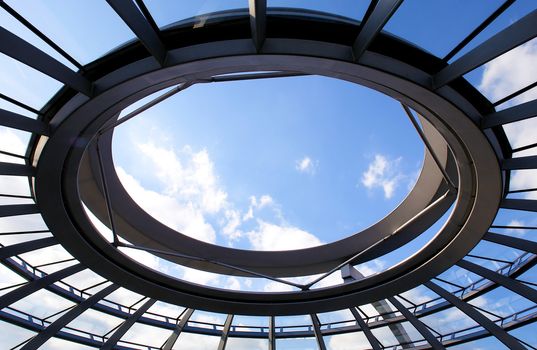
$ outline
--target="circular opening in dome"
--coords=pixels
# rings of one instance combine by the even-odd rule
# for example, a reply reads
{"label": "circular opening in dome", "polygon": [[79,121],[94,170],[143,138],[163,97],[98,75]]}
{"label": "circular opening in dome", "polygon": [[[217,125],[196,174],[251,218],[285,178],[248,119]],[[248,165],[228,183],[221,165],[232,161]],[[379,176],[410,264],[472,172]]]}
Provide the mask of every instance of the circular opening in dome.
{"label": "circular opening in dome", "polygon": [[[335,241],[360,231],[384,217],[406,196],[418,177],[424,155],[424,147],[398,102],[376,91],[345,81],[319,76],[301,76],[273,79],[259,79],[194,85],[144,111],[115,129],[112,149],[116,171],[127,192],[142,209],[167,226],[191,237],[218,245],[257,250],[284,250],[305,248]],[[163,93],[159,92],[138,102],[122,112],[120,119]]]}

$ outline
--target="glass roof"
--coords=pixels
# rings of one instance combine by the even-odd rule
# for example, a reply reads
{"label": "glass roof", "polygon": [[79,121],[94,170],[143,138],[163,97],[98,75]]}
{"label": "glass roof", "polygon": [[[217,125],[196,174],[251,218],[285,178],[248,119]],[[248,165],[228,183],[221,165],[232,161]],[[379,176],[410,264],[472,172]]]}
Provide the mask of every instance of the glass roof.
{"label": "glass roof", "polygon": [[[537,5],[531,0],[458,1],[320,0],[158,1],[154,0],[47,2],[0,0],[0,345],[13,349],[64,349],[120,347],[126,349],[380,349],[431,346],[467,349],[536,348],[537,288],[535,277],[537,216],[536,134],[537,30],[519,22],[537,17]],[[469,118],[499,163],[491,177],[500,171],[504,188],[495,221],[471,245],[462,259],[442,256],[452,266],[429,276],[415,265],[416,282],[401,293],[385,293],[384,277],[392,282],[400,276],[386,277],[411,263],[413,255],[439,254],[449,246],[441,240],[457,222],[457,199],[449,202],[433,222],[412,227],[416,234],[396,244],[388,239],[429,212],[443,192],[405,224],[394,225],[383,239],[373,241],[354,256],[343,257],[320,273],[275,277],[215,261],[213,256],[176,255],[176,262],[163,252],[140,249],[115,231],[113,218],[121,217],[106,198],[101,208],[79,203],[104,238],[98,244],[83,233],[87,250],[74,249],[45,210],[47,199],[39,185],[55,165],[49,153],[74,117],[86,118],[77,108],[122,88],[124,74],[150,88],[159,77],[133,70],[140,67],[172,78],[175,69],[226,56],[252,60],[273,55],[326,60],[317,69],[328,71],[340,63],[361,70],[365,86],[378,77],[406,81],[449,104]],[[138,108],[175,88],[167,81],[146,98],[129,95],[114,112],[121,125],[114,129],[112,145],[113,166],[127,192],[141,208],[166,225],[199,240],[225,247],[253,250],[288,250],[322,245],[347,237],[378,222],[402,203],[416,181],[426,155],[439,164],[422,134],[428,125],[417,121],[417,134],[400,104],[417,105],[410,113],[430,113],[412,98],[414,92],[400,88],[395,99],[352,82],[343,71],[335,78],[294,71],[276,79],[240,77],[237,81],[215,82],[225,76],[183,75],[173,81],[174,87],[186,80],[194,84],[175,96],[138,114]],[[294,316],[216,312],[209,306],[154,298],[154,291],[124,288],[127,279],[143,277],[146,270],[128,269],[116,262],[148,267],[159,276],[187,282],[193,288],[212,288],[225,297],[231,292],[258,298],[260,294],[278,298],[291,290],[299,301],[303,294],[339,290],[355,291],[348,284],[380,280],[377,298],[334,311],[303,312]],[[446,147],[448,161],[434,169],[449,189],[449,176],[457,173],[456,147]],[[123,277],[109,279],[86,267],[92,260],[116,264]],[[312,11],[325,12],[325,17],[311,17],[326,32],[312,40],[316,28],[292,26],[296,16],[312,16]],[[81,145],[93,147],[87,139],[68,138],[69,157],[75,157]],[[98,194],[107,197],[106,178],[95,175]],[[77,225],[68,193],[64,192],[65,209]],[[59,181],[66,192],[70,169],[66,166]],[[351,28],[358,34],[347,41],[340,28]],[[90,157],[92,170],[102,170],[102,160]],[[266,25],[279,26],[272,37],[264,37]],[[181,34],[168,30],[182,20]],[[388,82],[376,88],[392,95]],[[223,12],[209,23],[207,13]],[[182,259],[203,262],[191,268]],[[439,83],[443,75],[453,79],[443,85]],[[203,267],[218,264],[220,272]],[[121,258],[112,260],[111,250]],[[430,71],[432,62],[440,71]],[[322,281],[308,285],[321,275]]]}

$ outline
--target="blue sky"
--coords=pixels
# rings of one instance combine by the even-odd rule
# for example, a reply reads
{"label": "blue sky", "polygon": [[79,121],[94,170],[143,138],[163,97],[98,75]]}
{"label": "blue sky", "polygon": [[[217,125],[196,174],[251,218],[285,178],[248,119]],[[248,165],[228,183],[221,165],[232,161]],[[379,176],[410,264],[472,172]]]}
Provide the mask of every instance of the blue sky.
{"label": "blue sky", "polygon": [[[324,77],[297,77],[293,78],[195,85],[119,127],[114,138],[114,159],[119,175],[135,200],[150,213],[177,230],[212,243],[246,249],[284,249],[304,247],[334,241],[369,226],[392,210],[405,196],[415,180],[423,159],[423,146],[397,102],[381,94],[353,84]],[[104,1],[48,1],[44,2],[6,1],[84,65],[135,36]],[[404,38],[441,57],[451,50],[466,34],[491,13],[503,1],[434,1],[406,0],[385,29]],[[467,79],[486,96],[494,101],[536,80],[537,42],[534,40],[467,74]],[[41,108],[62,84],[1,54],[0,93],[16,98],[37,109]],[[148,1],[147,5],[160,26],[206,12],[247,6],[247,1]],[[186,269],[176,269],[160,259],[147,258],[148,265],[186,279],[214,286],[236,289],[276,290],[274,284],[238,278],[224,278]],[[367,1],[294,1],[268,0],[268,6],[290,5],[342,14],[360,20],[367,7]],[[534,0],[519,0],[460,53],[465,52],[536,8]],[[495,293],[477,300],[477,305],[504,314],[527,307],[527,301],[499,288]],[[396,252],[361,267],[366,274],[378,272],[419,249],[435,232],[431,229],[425,235]],[[537,142],[536,120],[510,124],[505,129],[514,147]],[[70,66],[64,59],[0,9],[0,24]],[[533,213],[500,210],[495,224],[537,225],[537,219]],[[1,128],[2,149],[22,154],[29,135]],[[454,310],[447,310],[444,316],[429,321],[442,330],[472,324]],[[473,253],[512,259],[522,253],[482,241]],[[512,189],[535,187],[536,171],[519,171],[513,175]],[[444,273],[443,278],[461,283],[473,282],[476,277],[455,266]],[[499,107],[504,108],[536,98],[534,89]],[[489,338],[465,348],[502,348]],[[417,288],[408,293],[409,299],[422,300],[431,294]],[[0,107],[27,115],[34,115],[0,99]],[[1,178],[2,188],[23,188],[24,184]],[[341,349],[348,339],[335,337],[329,341],[331,347]],[[536,344],[535,336],[522,328],[516,335]],[[525,230],[503,232],[535,240]],[[285,348],[313,346],[306,341]],[[523,279],[535,282],[535,274],[525,274]],[[341,283],[336,275],[328,283]],[[534,194],[520,194],[524,198],[535,198]],[[96,17],[102,25],[93,26]],[[517,156],[534,154],[531,150]]]}

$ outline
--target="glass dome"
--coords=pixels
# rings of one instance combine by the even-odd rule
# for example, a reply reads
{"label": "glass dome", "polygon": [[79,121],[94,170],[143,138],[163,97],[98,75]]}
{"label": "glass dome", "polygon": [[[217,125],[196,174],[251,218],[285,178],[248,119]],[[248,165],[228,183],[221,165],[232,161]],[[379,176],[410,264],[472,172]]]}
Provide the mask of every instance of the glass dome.
{"label": "glass dome", "polygon": [[398,0],[285,1],[247,0],[190,2],[134,0],[28,2],[0,0],[0,257],[2,264],[0,295],[0,344],[7,349],[405,349],[536,349],[537,291],[537,215],[537,68],[537,7],[532,0],[478,2]]}

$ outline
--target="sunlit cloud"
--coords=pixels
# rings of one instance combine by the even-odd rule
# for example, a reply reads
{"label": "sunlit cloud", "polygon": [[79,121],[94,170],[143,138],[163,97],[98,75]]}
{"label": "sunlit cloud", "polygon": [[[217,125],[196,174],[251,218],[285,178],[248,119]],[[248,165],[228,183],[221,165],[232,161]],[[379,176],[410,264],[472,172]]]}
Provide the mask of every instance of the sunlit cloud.
{"label": "sunlit cloud", "polygon": [[390,199],[394,194],[397,187],[404,178],[404,175],[399,170],[399,165],[401,158],[392,159],[380,154],[376,154],[373,160],[369,165],[366,171],[362,173],[361,181],[362,185],[371,190],[376,188],[380,188],[383,190],[385,199]]}

